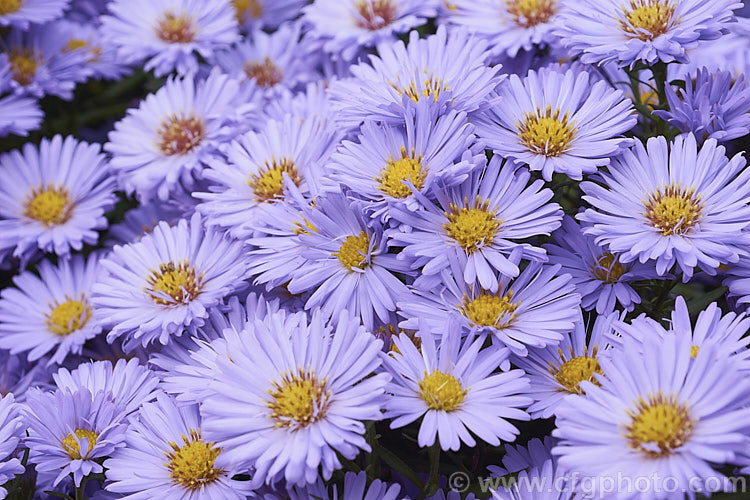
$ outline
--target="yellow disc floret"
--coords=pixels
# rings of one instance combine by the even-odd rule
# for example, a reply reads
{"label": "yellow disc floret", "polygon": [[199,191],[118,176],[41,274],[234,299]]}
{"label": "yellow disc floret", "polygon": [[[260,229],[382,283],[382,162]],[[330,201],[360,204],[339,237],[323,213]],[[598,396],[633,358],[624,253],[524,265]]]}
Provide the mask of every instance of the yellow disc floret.
{"label": "yellow disc floret", "polygon": [[703,215],[703,203],[700,195],[697,195],[694,188],[686,189],[679,185],[672,184],[649,195],[644,203],[645,210],[644,215],[649,222],[651,226],[661,231],[664,236],[677,235],[682,235],[692,232],[695,225],[699,223]]}
{"label": "yellow disc floret", "polygon": [[419,396],[427,405],[431,410],[439,410],[448,412],[456,410],[464,400],[469,389],[463,389],[459,381],[452,375],[435,370],[431,373],[424,372],[424,378],[418,383],[420,392]]}
{"label": "yellow disc floret", "polygon": [[202,289],[203,275],[199,275],[186,259],[178,263],[170,262],[160,264],[158,271],[152,269],[150,274],[146,279],[148,286],[144,288],[146,292],[157,305],[181,305],[197,297]]}
{"label": "yellow disc floret", "polygon": [[416,155],[414,148],[408,154],[405,147],[401,146],[401,157],[396,159],[392,156],[387,160],[385,168],[381,170],[378,177],[374,177],[379,184],[379,190],[386,194],[395,198],[405,198],[412,194],[411,190],[403,181],[408,181],[418,190],[422,190],[426,176],[426,172],[423,167],[423,155]]}
{"label": "yellow disc floret", "polygon": [[285,174],[298,187],[301,182],[301,177],[292,159],[287,157],[277,159],[273,156],[270,161],[266,161],[264,166],[260,167],[256,173],[252,174],[247,182],[254,194],[257,202],[265,202],[283,198],[284,194],[284,178]]}
{"label": "yellow disc floret", "polygon": [[60,337],[66,336],[80,329],[87,324],[91,317],[92,313],[91,307],[86,297],[82,295],[80,300],[73,300],[69,299],[53,306],[47,316],[46,323],[49,331]]}
{"label": "yellow disc floret", "polygon": [[620,278],[626,273],[624,266],[618,261],[616,256],[611,253],[607,252],[597,258],[596,264],[591,269],[592,275],[597,279],[609,284],[617,283]]}
{"label": "yellow disc floret", "polygon": [[461,208],[451,203],[450,212],[444,213],[449,222],[443,225],[447,235],[457,243],[469,254],[483,247],[491,245],[500,228],[501,222],[496,215],[497,209],[490,210],[488,200],[477,197],[471,206],[465,198],[465,206]]}
{"label": "yellow disc floret", "polygon": [[282,377],[280,382],[273,382],[272,388],[268,391],[271,397],[267,404],[271,411],[270,418],[273,419],[277,428],[286,428],[297,429],[306,427],[325,417],[330,402],[331,394],[327,386],[326,380],[319,380],[311,369],[304,370],[300,369],[295,373],[287,373]]}
{"label": "yellow disc floret", "polygon": [[632,448],[636,449],[648,458],[657,458],[667,456],[686,443],[692,434],[695,422],[691,417],[687,406],[678,402],[675,396],[666,396],[661,393],[650,394],[646,399],[639,398],[634,408],[628,412],[631,420],[625,427],[624,434]]}
{"label": "yellow disc floret", "polygon": [[643,41],[652,40],[668,31],[673,21],[675,10],[675,6],[671,0],[630,0],[629,6],[623,6],[623,11],[624,19],[620,19],[620,28],[627,33],[633,35]]}
{"label": "yellow disc floret", "polygon": [[598,361],[597,355],[598,349],[595,345],[592,350],[592,355],[575,356],[572,346],[570,349],[570,359],[566,360],[565,355],[561,349],[558,349],[559,356],[563,363],[558,367],[550,363],[549,371],[551,372],[555,379],[564,389],[560,389],[571,393],[582,394],[583,392],[579,384],[584,381],[593,382],[596,386],[600,385],[594,375],[603,373]]}
{"label": "yellow disc floret", "polygon": [[69,195],[69,191],[62,186],[57,186],[49,184],[45,187],[31,188],[30,192],[24,204],[24,214],[25,216],[48,226],[63,224],[70,219],[74,205]]}
{"label": "yellow disc floret", "polygon": [[363,230],[358,236],[348,236],[341,245],[338,251],[331,254],[337,257],[346,270],[351,270],[354,268],[365,269],[370,262],[369,251],[370,239]]}
{"label": "yellow disc floret", "polygon": [[512,301],[513,291],[509,291],[506,295],[501,297],[483,290],[477,297],[471,298],[465,295],[462,303],[458,307],[460,312],[474,325],[480,327],[486,326],[500,329],[509,326],[515,318],[515,311],[520,306],[520,302],[515,303]]}
{"label": "yellow disc floret", "polygon": [[506,10],[515,24],[520,27],[525,28],[531,28],[539,24],[546,23],[556,13],[557,5],[557,0],[505,0]]}
{"label": "yellow disc floret", "polygon": [[166,465],[170,472],[170,476],[174,483],[188,490],[198,490],[218,479],[224,470],[215,467],[215,462],[221,451],[214,443],[207,443],[202,439],[200,430],[189,429],[189,436],[182,435],[183,443],[179,445],[173,442],[168,442],[172,450],[164,454],[169,461]]}
{"label": "yellow disc floret", "polygon": [[[97,443],[98,434],[93,431],[85,429],[76,429],[74,433],[70,433],[62,440],[62,447],[70,459],[75,460],[86,459]],[[87,442],[87,449],[85,453],[81,453],[80,441],[85,438]]]}
{"label": "yellow disc floret", "polygon": [[544,111],[538,110],[533,113],[527,113],[523,122],[517,124],[518,135],[521,142],[533,153],[549,157],[558,157],[567,152],[571,146],[577,131],[568,114],[561,115],[560,108],[553,111],[550,104]]}

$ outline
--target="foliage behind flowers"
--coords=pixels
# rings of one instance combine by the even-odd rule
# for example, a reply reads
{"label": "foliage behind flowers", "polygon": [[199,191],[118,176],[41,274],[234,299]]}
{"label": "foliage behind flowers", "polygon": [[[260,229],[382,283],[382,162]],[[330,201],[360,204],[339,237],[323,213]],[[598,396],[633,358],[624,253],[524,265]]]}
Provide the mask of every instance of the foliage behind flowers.
{"label": "foliage behind flowers", "polygon": [[514,500],[746,498],[750,459],[750,175],[744,154],[750,144],[750,18],[742,2],[726,0],[0,0],[0,498],[133,499],[510,499]]}

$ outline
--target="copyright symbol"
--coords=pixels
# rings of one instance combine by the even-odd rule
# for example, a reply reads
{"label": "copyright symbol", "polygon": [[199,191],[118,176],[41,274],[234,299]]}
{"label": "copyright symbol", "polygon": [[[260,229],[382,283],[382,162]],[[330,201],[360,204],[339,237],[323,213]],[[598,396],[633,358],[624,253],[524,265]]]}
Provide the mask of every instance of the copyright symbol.
{"label": "copyright symbol", "polygon": [[451,474],[448,480],[448,486],[450,490],[460,493],[467,491],[470,483],[469,475],[463,472],[456,472]]}

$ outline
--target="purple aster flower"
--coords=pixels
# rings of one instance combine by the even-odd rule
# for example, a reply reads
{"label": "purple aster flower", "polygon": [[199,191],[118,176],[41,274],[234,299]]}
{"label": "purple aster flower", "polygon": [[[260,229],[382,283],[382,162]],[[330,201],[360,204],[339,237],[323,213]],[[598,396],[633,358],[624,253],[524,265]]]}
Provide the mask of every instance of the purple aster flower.
{"label": "purple aster flower", "polygon": [[186,331],[190,333],[203,324],[208,315],[208,309],[220,303],[224,297],[244,286],[246,259],[242,244],[204,225],[196,213],[189,221],[184,219],[174,226],[162,222],[149,234],[134,243],[124,246],[116,246],[108,257],[100,262],[104,269],[93,288],[92,302],[98,317],[112,327],[108,337],[109,342],[124,336],[124,349],[131,350],[139,344],[146,346],[157,340],[165,346],[173,336],[178,338]]}
{"label": "purple aster flower", "polygon": [[546,252],[542,249],[520,241],[537,235],[549,234],[560,226],[563,214],[558,204],[550,202],[553,192],[543,187],[543,181],[537,180],[529,185],[530,173],[501,160],[499,156],[494,156],[486,168],[475,170],[467,181],[453,188],[433,190],[439,204],[417,195],[424,209],[414,212],[391,206],[390,214],[403,228],[389,232],[390,245],[405,247],[398,257],[410,263],[413,269],[423,268],[416,285],[426,289],[439,282],[439,273],[444,269],[454,267],[463,270],[463,278],[467,284],[479,283],[483,288],[495,292],[499,288],[495,270],[506,276],[514,277],[519,274],[518,262],[512,262],[507,258],[515,248],[521,249],[522,257],[534,261],[546,261]]}
{"label": "purple aster flower", "polygon": [[285,22],[294,19],[301,13],[304,6],[310,0],[231,0],[240,26],[248,30],[264,28],[273,30]]}
{"label": "purple aster flower", "polygon": [[[25,427],[19,413],[19,405],[15,403],[14,394],[4,394],[0,390],[0,485],[2,485],[13,479],[16,474],[20,474],[24,472],[24,467],[16,456],[16,449],[20,441],[24,435]],[[7,490],[0,486],[0,500],[6,498],[7,494]]]}
{"label": "purple aster flower", "polygon": [[24,440],[30,451],[29,461],[36,465],[36,470],[42,473],[56,474],[53,487],[72,473],[75,485],[79,487],[84,477],[103,472],[101,459],[111,455],[117,448],[124,446],[124,438],[125,428],[123,406],[115,404],[103,391],[93,395],[86,389],[73,392],[59,390],[53,393],[45,393],[38,389],[30,389],[27,395],[26,404],[22,409],[28,428],[29,436]]}
{"label": "purple aster flower", "polygon": [[528,165],[532,171],[541,171],[545,180],[551,181],[553,173],[563,173],[579,181],[584,173],[593,173],[601,166],[608,165],[611,158],[633,142],[621,135],[634,127],[637,121],[632,103],[622,91],[615,90],[605,81],[592,82],[590,72],[570,70],[563,72],[544,69],[538,72],[532,71],[523,80],[516,75],[511,75],[509,81],[498,90],[498,96],[487,111],[480,114],[475,121],[478,135],[496,153],[512,159],[516,165]]}
{"label": "purple aster flower", "polygon": [[450,33],[441,25],[435,35],[420,40],[417,30],[411,31],[408,46],[401,41],[378,44],[378,56],[370,56],[370,63],[362,62],[350,68],[354,77],[335,81],[331,84],[330,93],[339,122],[358,124],[363,121],[376,120],[400,123],[403,119],[404,103],[410,99],[416,102],[422,99],[432,100],[441,105],[451,106],[457,110],[472,113],[485,105],[492,91],[501,83],[505,76],[499,74],[500,66],[491,67],[487,66],[487,42],[470,34],[465,30],[455,30]]}
{"label": "purple aster flower", "polygon": [[750,234],[742,231],[750,224],[750,170],[745,169],[746,161],[740,154],[729,160],[725,155],[725,149],[713,139],[707,140],[699,151],[694,135],[690,134],[685,137],[677,137],[669,148],[665,137],[650,138],[646,147],[639,141],[614,162],[609,174],[601,174],[602,185],[589,181],[581,184],[585,200],[594,207],[578,215],[578,219],[590,223],[583,232],[596,237],[596,243],[606,247],[608,252],[617,254],[621,263],[655,261],[656,271],[662,276],[676,264],[682,271],[685,282],[691,278],[696,265],[709,275],[715,275],[720,264],[735,263],[743,256],[747,256]]}
{"label": "purple aster flower", "polygon": [[47,252],[53,252],[60,256],[67,256],[71,250],[81,250],[84,244],[96,244],[98,237],[97,230],[106,228],[107,222],[104,214],[115,205],[115,182],[110,173],[109,167],[99,145],[80,142],[71,136],[64,139],[58,135],[51,139],[42,139],[39,146],[27,142],[21,151],[16,150],[0,156],[0,175],[4,180],[0,185],[0,253],[5,249],[13,249],[13,256],[26,260],[37,248]]}
{"label": "purple aster flower", "polygon": [[224,449],[204,439],[200,415],[196,406],[177,406],[174,400],[165,394],[159,393],[155,402],[145,403],[137,415],[131,421],[125,436],[125,446],[117,450],[105,461],[108,491],[125,494],[124,498],[137,499],[155,498],[164,499],[201,499],[245,500],[251,491],[247,481],[238,481],[231,478],[245,471],[235,466]]}
{"label": "purple aster flower", "polygon": [[580,55],[583,63],[617,62],[621,66],[633,66],[638,60],[650,65],[659,61],[668,62],[688,62],[687,50],[695,47],[698,41],[716,39],[726,32],[729,23],[734,20],[733,11],[743,5],[735,0],[633,0],[626,2],[620,0],[577,0],[569,3],[569,9],[561,15],[558,34],[563,45],[574,55]]}
{"label": "purple aster flower", "polygon": [[91,302],[92,285],[102,271],[97,254],[91,254],[86,260],[78,254],[69,259],[62,259],[56,266],[45,260],[38,265],[38,275],[28,270],[12,279],[17,288],[9,287],[0,291],[0,348],[7,349],[13,354],[27,352],[29,361],[35,361],[49,353],[53,353],[47,364],[61,364],[69,354],[80,354],[84,343],[102,332],[101,323],[94,317]]}
{"label": "purple aster flower", "polygon": [[0,7],[0,26],[12,26],[23,30],[27,30],[31,24],[40,24],[55,20],[61,17],[70,3],[70,0],[5,0]]}
{"label": "purple aster flower", "polygon": [[86,56],[86,66],[91,69],[92,77],[101,79],[118,80],[132,71],[118,56],[117,47],[110,42],[103,39],[100,26],[90,21],[86,22],[74,22],[66,19],[57,23],[61,37],[66,43],[64,51],[83,51]]}
{"label": "purple aster flower", "polygon": [[728,296],[735,297],[738,305],[745,307],[750,303],[750,262],[746,259],[742,259],[738,262],[727,266],[727,272],[724,280],[723,285],[728,287],[729,291]]}
{"label": "purple aster flower", "polygon": [[26,356],[19,356],[11,354],[6,350],[0,349],[0,394],[13,394],[17,402],[24,402],[27,389],[33,386],[38,387],[50,387],[50,370],[44,362],[33,363],[28,361]]}
{"label": "purple aster flower", "polygon": [[735,81],[733,74],[727,71],[712,73],[705,67],[685,79],[685,89],[675,90],[670,84],[665,88],[670,111],[656,110],[655,114],[683,133],[691,132],[701,140],[711,138],[723,143],[750,133],[750,89],[744,75],[740,75]]}
{"label": "purple aster flower", "polygon": [[125,213],[123,221],[113,225],[108,228],[106,245],[110,247],[117,245],[124,245],[135,242],[153,230],[159,222],[164,221],[171,225],[176,224],[180,219],[191,216],[194,211],[187,211],[181,206],[171,201],[166,202],[152,201],[130,210]]}
{"label": "purple aster flower", "polygon": [[381,363],[381,342],[368,334],[358,321],[342,311],[335,328],[324,322],[319,312],[314,312],[309,324],[303,319],[298,327],[287,330],[276,315],[269,315],[265,321],[257,321],[227,348],[231,355],[217,357],[211,388],[213,392],[200,406],[205,436],[224,449],[228,459],[236,463],[254,467],[254,484],[272,484],[283,477],[289,486],[315,482],[319,473],[326,480],[341,466],[337,454],[351,460],[362,450],[371,451],[364,437],[364,420],[380,420],[384,389],[389,377],[386,373],[372,374]]}
{"label": "purple aster flower", "polygon": [[555,232],[551,243],[544,246],[549,255],[549,263],[560,264],[563,272],[570,274],[578,292],[582,298],[582,307],[587,310],[596,309],[598,314],[608,314],[614,311],[618,304],[628,311],[632,311],[636,304],[640,304],[642,297],[628,284],[633,281],[653,279],[657,279],[661,277],[651,264],[635,261],[628,263],[621,263],[617,255],[610,253],[595,243],[595,237],[584,234],[584,229],[572,218],[566,216],[561,229]]}
{"label": "purple aster flower", "polygon": [[398,350],[385,357],[388,370],[394,378],[386,389],[389,396],[385,405],[385,418],[392,419],[390,428],[400,428],[422,417],[417,442],[422,447],[430,446],[438,440],[442,449],[458,451],[462,442],[471,448],[477,444],[471,433],[493,446],[499,446],[501,441],[513,442],[520,431],[506,419],[529,420],[528,414],[520,408],[530,405],[531,399],[521,395],[528,389],[529,383],[520,369],[496,373],[497,367],[507,359],[509,350],[492,346],[482,349],[486,337],[469,335],[463,341],[455,329],[444,335],[438,344],[429,329],[420,329],[421,344],[418,350],[410,338],[404,334],[394,339]]}
{"label": "purple aster flower", "polygon": [[691,360],[691,340],[685,337],[673,335],[662,338],[650,337],[642,343],[626,342],[618,354],[599,359],[603,375],[596,375],[597,383],[581,381],[582,395],[571,394],[557,408],[556,428],[552,434],[562,441],[552,450],[559,457],[559,465],[568,471],[592,478],[590,495],[600,495],[596,489],[609,481],[635,480],[639,477],[658,478],[646,483],[648,487],[607,496],[608,498],[664,499],[665,486],[693,492],[703,484],[723,484],[723,475],[713,469],[712,464],[732,463],[737,454],[747,450],[747,422],[750,415],[750,384],[740,371],[738,362],[718,351],[716,346],[704,346]]}
{"label": "purple aster flower", "polygon": [[198,56],[209,59],[215,50],[228,47],[239,40],[238,24],[233,7],[229,0],[146,0],[113,0],[109,5],[109,15],[101,16],[102,33],[106,40],[118,46],[118,55],[128,64],[138,64],[147,59],[144,67],[145,71],[154,70],[155,76],[164,76],[175,70],[180,75],[196,74],[198,67]]}
{"label": "purple aster flower", "polygon": [[3,96],[7,92],[12,91],[12,84],[13,74],[8,54],[0,53],[0,137],[13,134],[26,136],[29,131],[37,129],[41,124],[44,114],[36,100],[32,98],[12,94]]}

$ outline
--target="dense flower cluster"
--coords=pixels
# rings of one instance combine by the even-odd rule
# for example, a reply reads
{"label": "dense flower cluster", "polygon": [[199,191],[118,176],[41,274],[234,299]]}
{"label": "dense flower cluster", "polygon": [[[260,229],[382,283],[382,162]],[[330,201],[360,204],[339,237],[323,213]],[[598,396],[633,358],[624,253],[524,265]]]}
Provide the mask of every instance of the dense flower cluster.
{"label": "dense flower cluster", "polygon": [[745,496],[750,465],[750,174],[744,154],[750,144],[750,13],[738,0],[0,0],[0,498],[220,500],[228,499],[463,500],[693,499],[731,491]]}

